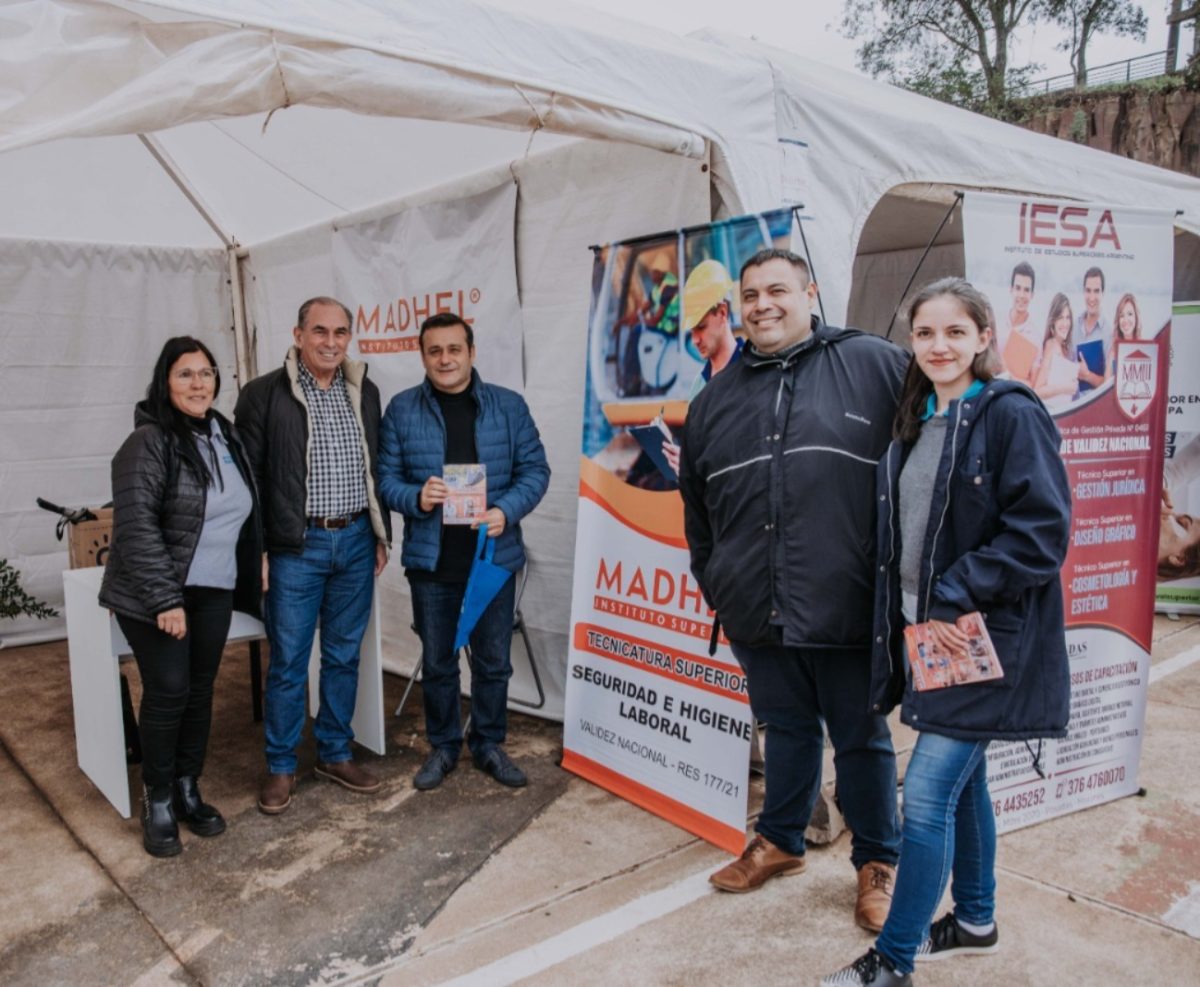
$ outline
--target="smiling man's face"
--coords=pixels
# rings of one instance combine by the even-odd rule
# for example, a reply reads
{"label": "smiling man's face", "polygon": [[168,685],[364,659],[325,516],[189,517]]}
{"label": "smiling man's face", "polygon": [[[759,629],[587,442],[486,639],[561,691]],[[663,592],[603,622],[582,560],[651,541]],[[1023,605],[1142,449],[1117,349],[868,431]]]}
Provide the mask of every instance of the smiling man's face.
{"label": "smiling man's face", "polygon": [[338,305],[323,303],[314,303],[307,312],[303,326],[297,326],[294,330],[294,340],[301,359],[312,375],[321,380],[330,380],[344,360],[351,336],[349,319],[343,309]]}
{"label": "smiling man's face", "polygon": [[762,353],[775,353],[807,338],[812,332],[811,317],[816,298],[816,286],[802,271],[786,259],[774,258],[760,265],[750,267],[742,274],[740,294],[743,324],[755,348]]}

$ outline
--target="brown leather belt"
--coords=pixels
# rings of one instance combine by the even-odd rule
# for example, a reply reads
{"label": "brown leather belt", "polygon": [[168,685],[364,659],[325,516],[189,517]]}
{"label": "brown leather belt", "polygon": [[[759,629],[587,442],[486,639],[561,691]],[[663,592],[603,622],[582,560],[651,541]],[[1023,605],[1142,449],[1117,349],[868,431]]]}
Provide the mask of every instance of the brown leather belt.
{"label": "brown leather belt", "polygon": [[327,530],[338,530],[346,528],[368,512],[364,509],[347,515],[332,517],[326,517],[308,516],[307,521],[308,526],[320,528]]}

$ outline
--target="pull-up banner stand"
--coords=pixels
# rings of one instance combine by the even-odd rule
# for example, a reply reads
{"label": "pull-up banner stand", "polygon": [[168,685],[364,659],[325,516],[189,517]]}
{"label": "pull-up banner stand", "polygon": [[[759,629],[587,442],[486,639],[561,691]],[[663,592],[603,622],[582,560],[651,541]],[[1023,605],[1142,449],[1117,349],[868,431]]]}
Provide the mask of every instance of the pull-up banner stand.
{"label": "pull-up banner stand", "polygon": [[563,767],[737,855],[744,849],[751,717],[743,674],[723,639],[713,657],[707,653],[713,618],[689,569],[682,503],[662,442],[670,436],[677,442],[689,398],[704,385],[706,366],[688,330],[699,317],[711,312],[739,328],[736,280],[742,263],[762,247],[790,246],[792,211],[784,210],[610,244],[595,251],[585,394],[578,520],[564,723]]}
{"label": "pull-up banner stand", "polygon": [[1200,301],[1175,303],[1171,332],[1170,397],[1166,427],[1163,496],[1158,571],[1157,610],[1168,613],[1200,613],[1200,522],[1193,519],[1200,518],[1200,379],[1195,371],[1200,365]]}
{"label": "pull-up banner stand", "polygon": [[964,199],[964,241],[967,277],[988,296],[994,309],[999,351],[1010,376],[1026,381],[1040,394],[1057,422],[1073,496],[1071,542],[1062,574],[1072,686],[1069,736],[1040,745],[1042,777],[1033,767],[1038,744],[993,744],[988,752],[990,785],[999,830],[1005,831],[1136,792],[1149,675],[1156,577],[1161,552],[1163,440],[1167,410],[1173,275],[1173,212],[968,192]]}

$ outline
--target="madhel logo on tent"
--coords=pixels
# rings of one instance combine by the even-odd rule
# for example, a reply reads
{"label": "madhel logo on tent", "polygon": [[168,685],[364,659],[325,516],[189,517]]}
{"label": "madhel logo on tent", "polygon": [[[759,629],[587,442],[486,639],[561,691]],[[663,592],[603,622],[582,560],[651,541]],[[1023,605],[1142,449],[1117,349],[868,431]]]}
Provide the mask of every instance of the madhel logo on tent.
{"label": "madhel logo on tent", "polygon": [[1116,345],[1116,381],[1117,403],[1123,414],[1132,421],[1141,417],[1152,404],[1158,387],[1159,347],[1157,341],[1134,340],[1130,341],[1118,341]]}
{"label": "madhel logo on tent", "polygon": [[398,298],[385,304],[376,304],[369,310],[360,303],[353,323],[359,352],[363,354],[372,354],[411,351],[419,350],[418,331],[423,320],[434,314],[451,311],[471,326],[474,322],[474,316],[468,312],[481,301],[482,293],[478,288],[457,289]]}

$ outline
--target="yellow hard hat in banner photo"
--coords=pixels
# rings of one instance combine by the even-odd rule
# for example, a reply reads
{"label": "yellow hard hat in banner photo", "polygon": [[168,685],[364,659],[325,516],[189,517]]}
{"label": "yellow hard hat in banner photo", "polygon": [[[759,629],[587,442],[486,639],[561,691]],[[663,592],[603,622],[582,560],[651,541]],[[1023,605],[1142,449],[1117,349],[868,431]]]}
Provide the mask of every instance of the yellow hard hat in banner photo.
{"label": "yellow hard hat in banner photo", "polygon": [[683,325],[684,331],[689,331],[704,318],[707,312],[727,297],[734,284],[723,264],[712,258],[699,263],[689,274],[684,285],[684,304]]}

